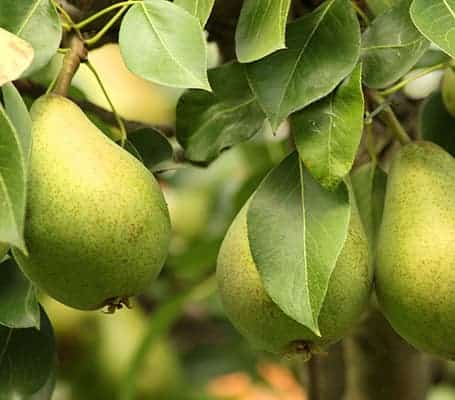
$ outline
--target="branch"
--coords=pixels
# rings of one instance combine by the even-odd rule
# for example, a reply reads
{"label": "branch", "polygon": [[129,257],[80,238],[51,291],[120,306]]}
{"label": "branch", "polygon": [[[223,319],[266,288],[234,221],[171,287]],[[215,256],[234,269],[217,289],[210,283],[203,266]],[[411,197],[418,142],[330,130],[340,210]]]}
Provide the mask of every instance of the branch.
{"label": "branch", "polygon": [[353,336],[346,341],[346,360],[349,367],[348,376],[348,389],[346,399],[353,400],[381,400],[388,399],[411,400],[425,400],[427,391],[430,381],[430,368],[427,356],[413,348],[396,334],[379,311],[375,309],[370,313],[365,322]]}
{"label": "branch", "polygon": [[62,68],[57,79],[57,81],[53,90],[53,93],[67,97],[69,89],[71,85],[71,82],[81,62],[87,59],[88,53],[83,41],[77,35],[73,35],[70,39],[70,49],[65,56],[63,62]]}

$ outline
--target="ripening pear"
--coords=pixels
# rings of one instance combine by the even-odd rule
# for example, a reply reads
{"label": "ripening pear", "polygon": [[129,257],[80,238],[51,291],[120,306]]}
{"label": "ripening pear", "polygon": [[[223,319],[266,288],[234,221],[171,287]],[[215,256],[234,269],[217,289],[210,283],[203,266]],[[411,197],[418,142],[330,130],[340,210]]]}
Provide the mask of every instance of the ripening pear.
{"label": "ripening pear", "polygon": [[15,250],[15,256],[25,274],[40,288],[59,301],[71,307],[88,310],[116,304],[144,290],[158,274],[166,258],[170,234],[170,223],[167,207],[158,184],[151,173],[136,159],[109,139],[93,125],[76,104],[65,98],[55,95],[46,95],[36,101],[31,110],[33,143],[32,148],[25,233],[28,256]]}
{"label": "ripening pear", "polygon": [[393,161],[389,175],[383,217],[378,239],[376,287],[378,299],[385,315],[395,330],[414,347],[447,358],[455,359],[455,159],[439,146],[429,142],[415,142],[402,148]]}
{"label": "ripening pear", "polygon": [[360,316],[369,299],[372,279],[372,272],[369,266],[368,245],[357,210],[353,208],[346,242],[330,279],[328,291],[319,318],[321,337],[318,337],[307,328],[289,317],[275,304],[265,291],[250,250],[247,229],[247,206],[244,206],[230,227],[221,247],[218,259],[217,276],[220,294],[224,310],[235,327],[257,348],[279,354],[311,353],[327,345],[337,341],[349,331]]}

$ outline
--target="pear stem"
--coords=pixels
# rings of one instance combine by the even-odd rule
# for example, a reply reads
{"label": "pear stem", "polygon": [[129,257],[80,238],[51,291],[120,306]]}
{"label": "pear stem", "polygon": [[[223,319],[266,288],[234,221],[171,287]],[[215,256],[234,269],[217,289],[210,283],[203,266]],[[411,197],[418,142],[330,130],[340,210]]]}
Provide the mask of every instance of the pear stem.
{"label": "pear stem", "polygon": [[65,55],[63,62],[62,68],[58,76],[57,80],[52,93],[67,97],[70,86],[72,80],[74,76],[78,69],[81,62],[87,60],[87,50],[83,41],[78,35],[73,35],[70,40],[70,49]]}
{"label": "pear stem", "polygon": [[[411,142],[411,139],[399,121],[391,107],[387,105],[388,106],[384,107],[380,115],[381,115],[384,121],[390,129],[398,141],[403,145]],[[377,92],[371,90],[370,95],[373,101],[379,105],[383,105],[385,103],[385,99]]]}

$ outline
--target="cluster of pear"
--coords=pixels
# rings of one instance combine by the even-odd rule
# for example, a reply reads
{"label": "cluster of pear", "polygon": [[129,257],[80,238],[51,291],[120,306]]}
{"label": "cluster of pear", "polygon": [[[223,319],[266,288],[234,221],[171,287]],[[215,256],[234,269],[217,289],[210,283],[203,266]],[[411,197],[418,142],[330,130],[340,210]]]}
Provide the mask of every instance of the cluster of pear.
{"label": "cluster of pear", "polygon": [[[432,143],[420,141],[406,145],[397,154],[390,169],[382,221],[374,257],[376,293],[384,314],[396,331],[416,348],[451,359],[455,357],[455,159],[443,149]],[[250,249],[246,214],[247,204],[230,227],[219,253],[217,272],[221,299],[227,315],[240,332],[258,348],[277,353],[295,353],[303,350],[313,352],[342,338],[352,329],[368,302],[372,283],[370,268],[373,257],[369,257],[369,246],[357,211],[353,204],[348,235],[329,282],[329,286],[319,318],[320,338],[285,314],[266,292]]]}
{"label": "cluster of pear", "polygon": [[31,109],[32,125],[32,146],[28,192],[28,203],[25,228],[26,254],[14,249],[14,255],[24,273],[40,288],[59,301],[74,308],[85,310],[95,309],[107,306],[114,308],[128,303],[128,298],[144,291],[158,274],[166,258],[170,236],[170,222],[167,207],[159,186],[152,174],[137,160],[103,134],[85,115],[74,102],[52,93],[37,100]]}

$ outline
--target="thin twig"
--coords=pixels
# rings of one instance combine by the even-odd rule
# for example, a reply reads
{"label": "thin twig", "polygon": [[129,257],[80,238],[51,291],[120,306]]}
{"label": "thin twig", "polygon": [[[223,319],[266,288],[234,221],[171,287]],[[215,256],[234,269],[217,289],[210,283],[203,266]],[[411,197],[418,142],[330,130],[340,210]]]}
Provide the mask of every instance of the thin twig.
{"label": "thin twig", "polygon": [[90,46],[91,45],[96,44],[107,32],[120,18],[127,9],[128,9],[129,5],[124,5],[104,26],[99,32],[92,37],[88,39],[85,40],[85,43]]}
{"label": "thin twig", "polygon": [[91,62],[87,59],[85,62],[87,66],[93,74],[99,85],[105,97],[108,102],[115,117],[115,119],[119,127],[121,134],[121,143],[122,147],[123,147],[127,138],[127,133],[123,122],[115,108],[115,107],[97,71]]}
{"label": "thin twig", "polygon": [[[381,114],[380,114],[384,121],[390,129],[398,141],[402,144],[408,144],[411,140],[409,136],[401,124],[390,106],[385,106]],[[369,94],[372,100],[379,105],[383,104],[385,100],[380,94],[374,91],[370,91]]]}
{"label": "thin twig", "polygon": [[411,82],[424,76],[432,72],[439,70],[444,69],[450,66],[449,62],[441,63],[428,68],[420,72],[413,75],[406,79],[404,79],[396,84],[387,89],[377,92],[382,96],[386,96],[394,93],[398,91],[404,87]]}
{"label": "thin twig", "polygon": [[131,0],[129,1],[123,1],[112,5],[108,7],[103,9],[80,22],[76,24],[76,27],[80,29],[91,23],[97,19],[110,12],[120,7],[127,7],[134,4],[142,3],[142,0]]}

